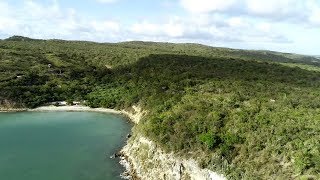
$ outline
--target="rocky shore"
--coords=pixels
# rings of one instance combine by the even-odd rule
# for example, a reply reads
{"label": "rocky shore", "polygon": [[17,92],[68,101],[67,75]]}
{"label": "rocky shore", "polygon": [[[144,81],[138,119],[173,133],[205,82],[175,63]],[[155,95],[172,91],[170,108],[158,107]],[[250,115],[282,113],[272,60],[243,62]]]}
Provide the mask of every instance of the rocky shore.
{"label": "rocky shore", "polygon": [[[184,159],[173,153],[167,153],[165,152],[153,142],[147,138],[142,136],[138,131],[134,131],[127,136],[127,143],[120,152],[116,153],[113,158],[120,157],[120,164],[124,166],[126,170],[122,173],[121,177],[125,179],[130,179],[137,180],[135,179],[148,180],[182,180],[186,179],[197,180],[226,180],[226,178],[221,175],[207,169],[201,169],[196,161],[192,159]],[[45,106],[33,109],[28,109],[0,108],[0,112],[7,112],[28,111],[35,112],[58,111],[70,111],[75,112],[79,111],[98,112],[120,114],[127,116],[129,120],[137,125],[147,112],[143,111],[139,106],[134,106],[129,110],[118,111],[113,109],[99,108],[92,108],[80,105],[72,106]]]}
{"label": "rocky shore", "polygon": [[[227,180],[224,176],[214,172],[208,169],[202,169],[195,160],[191,159],[185,159],[180,157],[173,153],[166,153],[158,146],[153,142],[147,138],[142,136],[139,132],[133,131],[132,137],[129,138],[126,145],[120,152],[120,163],[127,169],[122,175],[125,179],[158,180],[183,180],[187,179],[196,180]],[[134,111],[124,113],[133,121],[133,122],[137,124],[146,112],[144,112],[138,107],[133,107]]]}

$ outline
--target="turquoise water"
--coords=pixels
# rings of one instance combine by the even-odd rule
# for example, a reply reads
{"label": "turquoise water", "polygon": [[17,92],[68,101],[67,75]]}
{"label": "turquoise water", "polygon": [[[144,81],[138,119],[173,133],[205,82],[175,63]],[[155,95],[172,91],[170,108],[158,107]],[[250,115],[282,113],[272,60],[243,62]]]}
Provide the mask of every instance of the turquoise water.
{"label": "turquoise water", "polygon": [[22,113],[0,113],[0,180],[107,180],[120,179],[120,173],[124,170],[119,163],[119,159],[110,159],[109,156],[121,149],[124,144],[126,137],[131,128],[127,121],[120,116],[110,114],[87,112],[24,112]]}

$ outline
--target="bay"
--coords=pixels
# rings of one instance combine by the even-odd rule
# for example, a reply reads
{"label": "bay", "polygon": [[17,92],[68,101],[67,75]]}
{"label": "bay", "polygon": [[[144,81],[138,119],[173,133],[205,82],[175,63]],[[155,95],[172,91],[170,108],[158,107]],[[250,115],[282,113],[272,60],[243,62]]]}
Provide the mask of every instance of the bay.
{"label": "bay", "polygon": [[0,179],[5,180],[58,180],[111,180],[120,179],[120,173],[124,171],[123,167],[119,164],[119,160],[109,158],[112,154],[120,150],[124,144],[126,139],[126,135],[130,132],[131,126],[124,118],[118,115],[90,112],[22,112],[20,113],[0,113]]}

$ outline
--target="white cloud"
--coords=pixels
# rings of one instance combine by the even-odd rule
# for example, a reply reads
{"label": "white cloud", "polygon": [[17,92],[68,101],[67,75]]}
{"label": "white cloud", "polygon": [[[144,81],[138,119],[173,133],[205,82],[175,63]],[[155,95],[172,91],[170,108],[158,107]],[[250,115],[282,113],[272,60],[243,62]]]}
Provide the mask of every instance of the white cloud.
{"label": "white cloud", "polygon": [[[217,14],[195,14],[184,16],[173,16],[161,23],[157,23],[150,21],[137,21],[125,26],[117,21],[106,19],[99,20],[80,16],[74,9],[62,9],[56,0],[50,4],[44,4],[37,1],[27,1],[20,7],[12,7],[0,4],[0,8],[8,9],[8,12],[0,12],[0,34],[8,34],[12,35],[16,34],[38,38],[53,38],[72,39],[102,41],[119,41],[130,38],[132,39],[153,40],[166,41],[205,42],[209,43],[216,42],[226,43],[231,42],[246,42],[251,40],[256,42],[271,41],[277,42],[281,34],[273,31],[272,34],[268,34],[272,29],[270,24],[261,24],[257,25],[252,21],[240,16],[234,16],[230,17]],[[216,5],[222,5],[216,2]]]}
{"label": "white cloud", "polygon": [[227,22],[229,26],[237,28],[235,27],[241,27],[248,26],[248,24],[243,18],[239,17],[233,17],[229,19],[228,18]]}
{"label": "white cloud", "polygon": [[95,0],[100,3],[104,3],[108,4],[117,2],[119,0]]}
{"label": "white cloud", "polygon": [[161,23],[151,23],[144,21],[143,22],[134,24],[130,29],[131,35],[134,37],[138,37],[145,40],[162,40],[190,42],[205,42],[206,44],[210,44],[220,42],[220,43],[237,42],[269,42],[286,43],[290,42],[280,33],[272,30],[272,25],[267,23],[261,23],[257,25],[254,21],[249,21],[240,17],[234,17],[221,19],[221,17],[217,16],[212,16],[211,21],[199,23],[195,21],[196,17],[175,18],[167,22]]}
{"label": "white cloud", "polygon": [[303,25],[304,24],[320,24],[320,1],[314,0],[269,0],[246,0],[246,7],[245,11],[250,18],[259,17],[275,21],[279,21],[285,23],[290,23]]}
{"label": "white cloud", "polygon": [[310,22],[317,25],[320,25],[320,9],[313,11],[310,17],[309,18]]}
{"label": "white cloud", "polygon": [[17,26],[17,23],[15,19],[11,17],[11,13],[9,9],[9,5],[7,3],[0,1],[0,31],[9,30],[9,29],[11,30]]}
{"label": "white cloud", "polygon": [[160,27],[156,24],[154,24],[147,22],[143,21],[145,22],[137,23],[133,24],[131,28],[130,27],[130,31],[136,34],[140,34],[141,36],[141,34],[154,36],[155,35],[160,35],[161,33]]}
{"label": "white cloud", "polygon": [[129,28],[129,32],[130,32],[137,35],[148,36],[154,36],[163,37],[163,36],[167,37],[178,38],[183,36],[185,32],[185,28],[180,18],[176,17],[172,17],[168,22],[162,23],[151,23],[147,21],[144,21],[132,24]]}
{"label": "white cloud", "polygon": [[91,24],[92,27],[97,31],[101,32],[110,31],[110,30],[114,32],[119,32],[120,30],[120,26],[118,22],[112,21],[93,21]]}
{"label": "white cloud", "polygon": [[99,40],[99,41],[103,41],[108,40],[107,38],[111,39],[112,40],[117,40],[122,34],[122,36],[124,35],[122,31],[121,26],[118,22],[109,20],[103,21],[98,21],[94,20],[94,21],[88,24],[88,27],[92,28],[92,34],[88,34],[92,37],[89,38],[89,40],[97,41],[97,37]]}
{"label": "white cloud", "polygon": [[282,15],[290,13],[290,12],[296,4],[297,1],[287,0],[267,0],[269,1],[262,0],[256,1],[258,0],[246,0],[247,10],[251,13],[259,15],[265,16]]}
{"label": "white cloud", "polygon": [[185,27],[184,26],[180,24],[168,23],[169,24],[165,24],[163,30],[164,28],[164,31],[168,36],[176,38],[179,37],[183,36],[185,32],[183,31],[185,31]]}
{"label": "white cloud", "polygon": [[26,17],[35,19],[36,18],[43,19],[52,18],[56,19],[57,18],[61,18],[63,14],[62,13],[57,1],[53,1],[53,3],[47,6],[42,5],[34,1],[28,0],[30,1],[25,1],[23,5],[23,9],[22,10],[25,16]]}
{"label": "white cloud", "polygon": [[315,24],[319,24],[320,5],[320,1],[314,0],[249,0],[180,0],[181,7],[187,11],[196,14],[222,14],[228,16],[244,16],[248,18],[259,18],[263,20],[267,20],[278,21],[289,23],[304,24],[308,23]]}
{"label": "white cloud", "polygon": [[2,31],[6,31],[15,29],[17,26],[17,22],[15,21],[16,20],[9,17],[5,17],[1,16],[0,19],[0,32]]}
{"label": "white cloud", "polygon": [[56,0],[49,4],[45,4],[30,0],[24,2],[18,7],[12,7],[5,3],[0,2],[0,35],[4,36],[17,35],[21,35],[36,38],[43,38],[50,39],[54,38],[67,39],[71,39],[101,41],[115,41],[119,36],[119,31],[121,31],[120,25],[116,22],[111,20],[100,20],[90,19],[81,16],[73,9],[62,9]]}
{"label": "white cloud", "polygon": [[[132,19],[124,24],[119,20],[98,18],[83,16],[73,9],[68,9],[61,7],[57,0],[49,4],[44,2],[33,0],[25,1],[17,6],[10,6],[9,2],[0,1],[0,36],[5,37],[13,34],[28,36],[35,38],[44,38],[49,39],[53,38],[66,39],[89,40],[102,42],[111,41],[120,41],[128,39],[137,40],[172,41],[173,42],[195,42],[213,45],[222,45],[226,46],[237,43],[243,46],[255,43],[259,49],[259,44],[272,43],[278,47],[282,44],[287,44],[291,43],[290,36],[293,37],[290,30],[284,29],[289,24],[295,27],[297,23],[314,27],[320,25],[320,9],[319,2],[315,0],[307,0],[303,1],[293,0],[288,4],[289,0],[258,0],[192,0],[180,0],[180,4],[186,11],[178,16],[173,13],[167,18],[161,16],[161,22],[157,19],[148,19],[141,21]],[[281,23],[281,27],[276,25]]]}
{"label": "white cloud", "polygon": [[236,0],[181,0],[181,5],[187,10],[193,13],[206,13],[220,11],[224,11],[230,9],[236,2]]}
{"label": "white cloud", "polygon": [[318,2],[314,0],[310,0],[307,2],[307,6],[308,10],[310,13],[309,17],[308,17],[310,22],[313,24],[318,25],[320,25],[320,6],[319,2]]}
{"label": "white cloud", "polygon": [[3,1],[0,1],[0,13],[1,17],[3,15],[8,15],[10,13],[9,8],[9,4]]}
{"label": "white cloud", "polygon": [[269,33],[271,30],[271,24],[269,23],[260,23],[256,25],[256,28],[262,32],[264,32]]}

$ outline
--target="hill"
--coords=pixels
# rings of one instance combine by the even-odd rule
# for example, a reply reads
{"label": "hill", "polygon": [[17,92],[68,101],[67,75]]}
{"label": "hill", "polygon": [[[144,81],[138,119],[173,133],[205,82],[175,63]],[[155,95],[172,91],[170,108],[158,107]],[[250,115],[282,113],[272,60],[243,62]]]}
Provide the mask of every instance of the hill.
{"label": "hill", "polygon": [[181,44],[146,42],[100,43],[88,42],[52,40],[30,41],[18,41],[10,39],[0,41],[0,101],[12,101],[18,106],[33,108],[52,101],[69,100],[86,100],[88,106],[124,109],[138,104],[149,113],[136,128],[138,132],[151,139],[168,152],[174,152],[182,156],[193,157],[204,167],[220,172],[230,179],[279,179],[318,178],[320,173],[320,63],[314,57],[268,51],[252,51],[223,48],[217,48],[196,44]]}
{"label": "hill", "polygon": [[4,40],[9,41],[42,41],[39,39],[33,39],[28,37],[20,36],[15,35],[15,36],[10,37]]}

